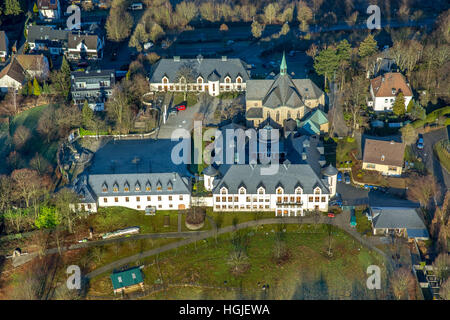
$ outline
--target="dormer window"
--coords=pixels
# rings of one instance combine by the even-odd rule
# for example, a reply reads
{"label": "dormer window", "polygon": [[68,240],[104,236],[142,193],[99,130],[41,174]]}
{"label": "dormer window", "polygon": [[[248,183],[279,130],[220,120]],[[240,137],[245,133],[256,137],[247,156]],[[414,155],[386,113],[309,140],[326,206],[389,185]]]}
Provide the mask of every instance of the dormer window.
{"label": "dormer window", "polygon": [[239,194],[246,194],[246,191],[245,187],[240,187],[239,190]]}
{"label": "dormer window", "polygon": [[148,180],[145,187],[146,191],[151,191],[151,185],[149,181]]}
{"label": "dormer window", "polygon": [[167,77],[163,77],[162,81],[163,83],[164,84],[168,84],[168,82],[169,82]]}
{"label": "dormer window", "polygon": [[384,161],[385,160],[385,156],[383,154],[381,157],[381,161]]}
{"label": "dormer window", "polygon": [[258,194],[265,194],[265,190],[264,187],[262,187],[258,188],[258,192],[257,190]]}
{"label": "dormer window", "polygon": [[220,189],[220,193],[223,194],[227,194],[227,190],[228,191],[226,187],[223,187]]}
{"label": "dormer window", "polygon": [[161,191],[162,190],[162,186],[160,181],[159,180],[156,186],[157,187],[157,191]]}
{"label": "dormer window", "polygon": [[314,194],[321,194],[321,189],[318,187],[317,186],[314,190]]}
{"label": "dormer window", "polygon": [[179,83],[184,83],[182,84],[186,83],[186,81],[185,77],[181,76],[179,79]]}
{"label": "dormer window", "polygon": [[392,94],[395,95],[396,91],[396,89],[394,88],[392,88]]}
{"label": "dormer window", "polygon": [[283,194],[283,192],[284,192],[282,187],[278,187],[276,190],[276,193],[279,194]]}
{"label": "dormer window", "polygon": [[242,83],[242,79],[239,75],[236,80],[237,83]]}
{"label": "dormer window", "polygon": [[172,191],[173,189],[173,187],[172,182],[169,181],[167,186],[167,190]]}
{"label": "dormer window", "polygon": [[137,192],[141,191],[141,186],[139,182],[136,182],[135,187],[135,191],[139,191]]}
{"label": "dormer window", "polygon": [[102,186],[102,192],[106,193],[107,191],[108,193],[108,186],[105,181]]}
{"label": "dormer window", "polygon": [[297,187],[295,190],[295,194],[302,194],[303,192],[303,191],[301,187]]}
{"label": "dormer window", "polygon": [[226,78],[225,76],[225,83],[231,83],[231,79],[228,75]]}
{"label": "dormer window", "polygon": [[197,78],[197,82],[198,84],[202,84],[203,83],[203,79],[201,76]]}
{"label": "dormer window", "polygon": [[113,186],[113,192],[118,192],[119,190],[118,184],[116,182]]}
{"label": "dormer window", "polygon": [[124,190],[125,192],[129,192],[130,187],[129,186],[128,182],[127,181],[124,185]]}

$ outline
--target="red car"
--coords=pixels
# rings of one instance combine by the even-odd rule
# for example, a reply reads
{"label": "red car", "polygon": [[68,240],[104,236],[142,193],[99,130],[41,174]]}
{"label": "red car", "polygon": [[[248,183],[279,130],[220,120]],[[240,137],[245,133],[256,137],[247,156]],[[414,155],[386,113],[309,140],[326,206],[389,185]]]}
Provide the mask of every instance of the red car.
{"label": "red car", "polygon": [[182,104],[177,106],[176,105],[176,109],[179,111],[182,111],[186,109],[186,105]]}
{"label": "red car", "polygon": [[329,214],[328,212],[328,217],[333,218],[335,217],[335,214],[330,212]]}

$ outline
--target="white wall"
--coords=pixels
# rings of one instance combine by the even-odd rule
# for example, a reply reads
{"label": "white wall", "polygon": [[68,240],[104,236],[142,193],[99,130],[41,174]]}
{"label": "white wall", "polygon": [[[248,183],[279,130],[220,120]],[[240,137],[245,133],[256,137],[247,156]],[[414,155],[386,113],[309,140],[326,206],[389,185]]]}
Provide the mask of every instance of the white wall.
{"label": "white wall", "polygon": [[[374,111],[391,111],[392,109],[393,104],[395,101],[395,97],[375,97],[374,102]],[[412,98],[412,96],[405,96],[405,110]],[[386,101],[387,98],[387,103]]]}
{"label": "white wall", "polygon": [[[138,210],[144,210],[148,206],[152,206],[156,207],[156,210],[178,210],[180,205],[184,205],[186,209],[190,207],[190,195],[185,194],[183,195],[157,195],[125,196],[106,196],[108,197],[99,196],[98,201],[99,207],[109,207],[120,206]],[[173,200],[169,200],[169,196],[171,196]],[[150,201],[147,200],[147,197],[150,197]],[[136,201],[139,196],[140,201]],[[158,200],[158,197],[161,197],[161,200]],[[184,197],[180,200],[180,196]],[[129,201],[126,201],[127,196]],[[117,202],[114,200],[117,198]],[[107,199],[107,202],[104,200]]]}

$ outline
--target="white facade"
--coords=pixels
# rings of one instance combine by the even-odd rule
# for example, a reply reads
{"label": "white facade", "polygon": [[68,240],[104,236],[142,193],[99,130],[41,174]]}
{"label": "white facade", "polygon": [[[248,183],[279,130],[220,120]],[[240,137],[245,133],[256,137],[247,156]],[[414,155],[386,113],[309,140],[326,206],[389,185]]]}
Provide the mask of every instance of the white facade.
{"label": "white facade", "polygon": [[245,188],[241,187],[238,194],[228,194],[228,189],[224,187],[220,189],[220,194],[214,194],[213,199],[213,211],[239,211],[243,212],[254,211],[274,211],[276,216],[304,216],[306,211],[312,211],[316,210],[323,211],[328,211],[329,194],[322,194],[321,189],[316,187],[314,194],[304,194],[300,187],[296,188],[295,194],[285,194],[282,188],[278,188],[276,194],[266,194],[264,188],[260,187],[257,194],[246,194]]}
{"label": "white facade", "polygon": [[8,75],[6,75],[1,78],[0,79],[0,90],[3,92],[7,92],[9,88],[11,88],[20,89],[22,85],[20,82],[12,78]]}
{"label": "white facade", "polygon": [[191,196],[186,194],[180,195],[172,194],[174,195],[154,195],[156,194],[146,195],[145,194],[138,196],[105,196],[99,195],[98,200],[98,207],[111,207],[118,206],[125,207],[138,210],[145,210],[147,206],[154,207],[158,210],[181,210],[190,208]]}
{"label": "white facade", "polygon": [[242,77],[238,76],[233,83],[230,77],[225,77],[224,82],[214,81],[209,81],[200,76],[196,80],[196,82],[190,83],[186,85],[182,78],[179,83],[174,83],[168,81],[170,80],[166,77],[163,77],[161,83],[150,83],[150,90],[158,92],[206,92],[212,96],[217,96],[222,92],[245,91],[246,85]]}

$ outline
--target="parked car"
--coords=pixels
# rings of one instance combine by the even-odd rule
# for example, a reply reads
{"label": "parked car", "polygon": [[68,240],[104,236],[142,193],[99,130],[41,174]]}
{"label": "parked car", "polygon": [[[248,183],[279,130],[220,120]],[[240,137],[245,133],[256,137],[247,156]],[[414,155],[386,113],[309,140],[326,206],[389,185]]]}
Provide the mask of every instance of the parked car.
{"label": "parked car", "polygon": [[418,140],[417,143],[417,148],[419,149],[423,149],[424,147],[424,141],[422,136],[420,135]]}
{"label": "parked car", "polygon": [[181,105],[176,106],[176,110],[178,111],[182,111],[186,109],[186,106],[183,104]]}
{"label": "parked car", "polygon": [[345,184],[350,184],[350,177],[348,173],[345,173],[344,176]]}
{"label": "parked car", "polygon": [[337,176],[337,180],[338,182],[342,182],[342,174],[340,171]]}
{"label": "parked car", "polygon": [[335,217],[334,213],[330,212],[329,214],[328,212],[328,217],[333,218]]}

